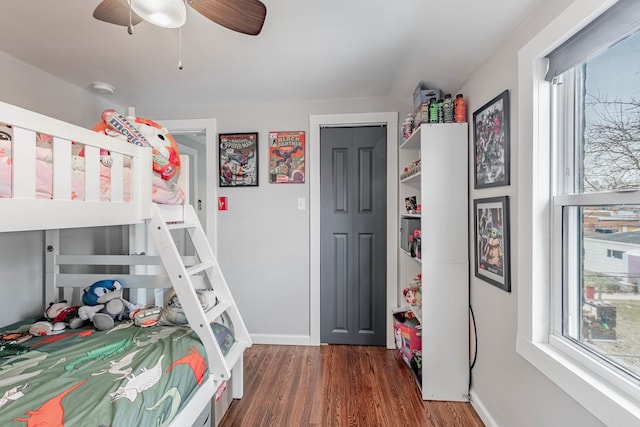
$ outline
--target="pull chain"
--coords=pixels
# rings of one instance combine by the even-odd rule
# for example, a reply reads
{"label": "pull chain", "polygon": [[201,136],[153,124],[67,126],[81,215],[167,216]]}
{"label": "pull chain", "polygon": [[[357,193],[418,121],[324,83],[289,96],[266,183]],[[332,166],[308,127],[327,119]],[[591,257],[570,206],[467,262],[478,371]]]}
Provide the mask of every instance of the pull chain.
{"label": "pull chain", "polygon": [[182,59],[181,61],[182,53],[182,27],[180,27],[179,30],[179,49],[178,68],[180,70],[184,69],[183,68]]}
{"label": "pull chain", "polygon": [[129,21],[127,30],[129,35],[133,35],[132,15],[132,0],[130,0],[128,1],[129,5]]}

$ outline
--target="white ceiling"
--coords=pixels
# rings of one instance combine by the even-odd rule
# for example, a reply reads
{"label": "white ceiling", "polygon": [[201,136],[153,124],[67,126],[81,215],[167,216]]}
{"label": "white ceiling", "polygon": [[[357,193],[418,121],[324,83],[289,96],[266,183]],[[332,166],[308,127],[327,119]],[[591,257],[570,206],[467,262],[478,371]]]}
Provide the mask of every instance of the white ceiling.
{"label": "white ceiling", "polygon": [[136,26],[131,37],[124,28],[95,20],[91,14],[100,0],[1,0],[0,7],[3,23],[0,27],[0,50],[82,88],[88,88],[92,81],[104,81],[116,87],[112,100],[121,105],[170,105],[174,106],[255,102],[289,101],[378,96],[410,97],[418,79],[449,92],[459,89],[477,67],[484,63],[505,40],[506,36],[521,24],[541,0],[261,0],[267,5],[267,17],[261,34],[255,37],[235,33],[209,21],[188,6],[187,22],[182,30],[182,54],[183,70],[178,70],[178,30],[161,29],[145,22]]}

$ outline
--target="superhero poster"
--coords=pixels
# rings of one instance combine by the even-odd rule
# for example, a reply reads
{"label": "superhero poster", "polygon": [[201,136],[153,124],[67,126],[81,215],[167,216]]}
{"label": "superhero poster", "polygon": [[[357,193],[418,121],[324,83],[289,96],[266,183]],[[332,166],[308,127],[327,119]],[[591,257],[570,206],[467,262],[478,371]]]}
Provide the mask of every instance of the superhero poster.
{"label": "superhero poster", "polygon": [[231,133],[227,134],[219,134],[219,187],[258,186],[258,133]]}
{"label": "superhero poster", "polygon": [[269,135],[269,183],[305,183],[305,131],[272,131]]}

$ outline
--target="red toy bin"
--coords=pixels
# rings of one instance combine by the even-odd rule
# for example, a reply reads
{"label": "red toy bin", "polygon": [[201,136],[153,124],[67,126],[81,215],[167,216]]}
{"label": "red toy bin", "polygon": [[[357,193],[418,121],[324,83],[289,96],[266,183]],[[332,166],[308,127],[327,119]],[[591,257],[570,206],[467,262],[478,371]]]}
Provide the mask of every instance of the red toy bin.
{"label": "red toy bin", "polygon": [[394,334],[396,347],[405,362],[410,366],[411,356],[415,350],[422,350],[421,326],[415,318],[407,318],[404,312],[394,313]]}

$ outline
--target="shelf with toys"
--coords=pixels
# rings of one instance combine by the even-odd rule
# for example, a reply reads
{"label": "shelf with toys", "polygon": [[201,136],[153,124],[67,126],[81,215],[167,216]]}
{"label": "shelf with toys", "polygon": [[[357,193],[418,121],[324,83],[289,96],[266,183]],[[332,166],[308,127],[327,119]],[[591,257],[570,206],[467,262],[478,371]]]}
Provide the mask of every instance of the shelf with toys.
{"label": "shelf with toys", "polygon": [[405,176],[401,175],[401,177],[400,182],[404,184],[410,184],[414,183],[419,185],[420,180],[421,172],[419,169],[411,174],[403,175]]}
{"label": "shelf with toys", "polygon": [[415,179],[399,178],[400,247],[398,251],[398,299],[400,306],[394,310],[396,341],[403,358],[416,374],[424,400],[466,401],[468,389],[469,345],[468,336],[468,290],[469,276],[468,245],[468,123],[424,123],[415,129],[400,147],[399,154],[400,170],[419,164],[421,170]]}

